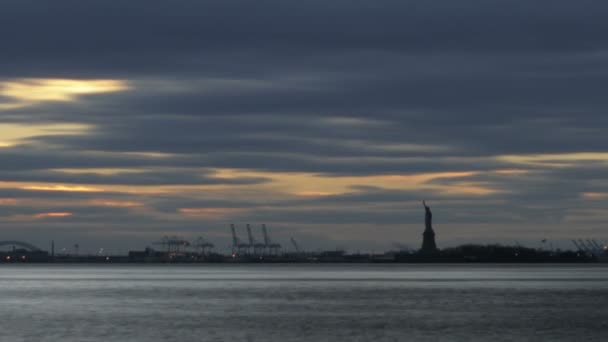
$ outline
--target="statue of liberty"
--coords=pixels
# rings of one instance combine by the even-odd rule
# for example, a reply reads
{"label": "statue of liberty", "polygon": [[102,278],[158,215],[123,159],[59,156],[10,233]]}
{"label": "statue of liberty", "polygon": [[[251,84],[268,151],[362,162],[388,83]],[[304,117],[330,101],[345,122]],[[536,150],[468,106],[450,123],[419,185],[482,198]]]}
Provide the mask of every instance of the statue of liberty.
{"label": "statue of liberty", "polygon": [[425,209],[425,229],[423,233],[423,242],[421,252],[435,252],[437,249],[435,241],[435,235],[434,231],[432,227],[432,213],[429,206],[428,207],[423,199],[423,205]]}

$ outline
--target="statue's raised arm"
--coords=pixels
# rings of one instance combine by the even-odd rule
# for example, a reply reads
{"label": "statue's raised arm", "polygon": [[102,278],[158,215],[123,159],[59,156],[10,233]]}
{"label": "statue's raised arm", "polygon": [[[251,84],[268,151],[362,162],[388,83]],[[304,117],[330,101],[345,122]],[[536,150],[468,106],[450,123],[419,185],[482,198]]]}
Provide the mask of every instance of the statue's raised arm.
{"label": "statue's raised arm", "polygon": [[426,204],[425,200],[422,201],[424,207],[426,208],[424,209],[428,209],[429,208]]}

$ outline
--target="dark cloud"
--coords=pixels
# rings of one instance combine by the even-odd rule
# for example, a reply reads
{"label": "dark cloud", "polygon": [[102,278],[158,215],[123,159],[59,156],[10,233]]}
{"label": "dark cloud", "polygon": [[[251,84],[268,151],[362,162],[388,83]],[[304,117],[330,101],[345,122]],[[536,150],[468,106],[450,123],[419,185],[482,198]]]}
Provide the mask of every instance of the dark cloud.
{"label": "dark cloud", "polygon": [[[3,123],[33,125],[85,124],[89,129],[78,134],[39,133],[24,137],[11,147],[0,147],[0,199],[55,201],[76,214],[56,221],[22,222],[18,225],[34,237],[42,225],[58,233],[118,241],[122,234],[132,241],[174,231],[192,235],[205,223],[208,234],[225,239],[227,220],[275,222],[281,237],[338,239],[334,226],[381,226],[388,233],[421,222],[418,201],[423,197],[435,202],[438,221],[455,225],[472,235],[465,227],[472,224],[492,236],[508,239],[528,227],[529,238],[548,233],[534,227],[551,225],[560,237],[573,226],[595,233],[602,217],[597,212],[608,198],[583,194],[607,192],[606,157],[583,158],[563,155],[608,151],[605,90],[608,80],[607,5],[596,1],[440,1],[420,3],[397,1],[372,2],[358,1],[131,1],[119,4],[106,1],[56,1],[46,4],[34,1],[10,0],[0,4],[0,37],[2,44],[0,83],[24,77],[46,78],[121,79],[130,85],[129,91],[82,95],[72,102],[42,101],[17,108],[1,107],[17,100],[0,94],[0,131]],[[345,193],[304,199],[284,189],[272,188],[272,180],[263,176],[217,177],[216,169],[271,172],[310,173],[330,177],[477,171],[469,176],[434,178],[409,191],[355,183]],[[210,186],[220,189],[147,194],[112,191],[86,193],[27,190],[8,182],[107,185],[150,187],[161,185]],[[180,217],[179,208],[243,209],[225,217]],[[6,217],[57,208],[38,205],[2,205],[0,209]],[[111,208],[89,202],[95,200],[143,202],[143,207]],[[523,162],[503,155],[555,154],[554,160]],[[465,186],[476,186],[495,191],[482,195],[462,192]],[[360,233],[350,241],[372,240],[380,234]],[[107,175],[93,172],[99,168],[126,170]],[[510,175],[493,171],[508,169],[528,171]],[[57,169],[77,169],[82,172],[70,175]],[[460,241],[457,233],[449,232],[450,241]],[[404,237],[419,236],[404,229]],[[518,228],[504,231],[508,223]],[[85,201],[79,207],[69,201]]]}
{"label": "dark cloud", "polygon": [[[416,53],[444,53],[450,51],[484,53],[541,52],[594,50],[605,46],[604,33],[607,27],[604,19],[608,6],[594,1],[573,4],[567,1],[535,2],[466,1],[457,3],[443,1],[426,4],[387,1],[380,4],[370,4],[360,1],[340,1],[329,4],[322,1],[270,1],[251,3],[244,1],[179,1],[171,5],[158,1],[133,1],[121,5],[100,1],[83,3],[76,1],[58,1],[48,5],[27,1],[9,1],[3,3],[1,18],[3,41],[8,42],[3,59],[17,72],[42,73],[63,73],[69,70],[91,74],[118,72],[147,74],[162,69],[183,73],[194,74],[216,69],[218,73],[227,72],[226,61],[235,65],[232,74],[268,69],[286,66],[289,59],[305,61],[318,56],[371,50]],[[251,63],[236,63],[250,61],[253,56],[258,68],[251,68]],[[26,63],[35,64],[34,68],[26,68]]]}
{"label": "dark cloud", "polygon": [[232,179],[214,177],[213,174],[199,170],[193,170],[189,171],[181,169],[177,171],[120,172],[107,175],[89,172],[75,173],[69,173],[52,171],[10,172],[0,172],[0,177],[3,181],[14,182],[48,182],[69,184],[73,183],[78,184],[96,184],[145,186],[156,185],[237,185],[258,184],[267,181],[267,179],[251,177],[231,178]]}

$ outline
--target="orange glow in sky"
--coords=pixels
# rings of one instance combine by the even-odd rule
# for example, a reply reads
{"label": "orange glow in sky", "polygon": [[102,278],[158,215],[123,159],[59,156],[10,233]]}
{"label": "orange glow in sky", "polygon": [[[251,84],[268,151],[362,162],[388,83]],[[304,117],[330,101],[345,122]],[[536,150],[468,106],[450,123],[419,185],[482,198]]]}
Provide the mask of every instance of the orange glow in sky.
{"label": "orange glow in sky", "polygon": [[143,203],[139,202],[131,201],[106,200],[100,199],[94,199],[89,201],[90,204],[101,206],[118,207],[134,207],[143,206]]}
{"label": "orange glow in sky", "polygon": [[103,189],[85,186],[75,185],[30,185],[21,187],[22,190],[26,190],[49,191],[54,191],[75,192],[103,192]]}
{"label": "orange glow in sky", "polygon": [[247,211],[247,209],[239,208],[180,208],[178,211],[182,214],[189,216],[208,217],[218,217],[240,213]]}
{"label": "orange glow in sky", "polygon": [[596,192],[586,192],[581,194],[583,198],[593,200],[597,200],[604,199],[608,198],[608,193]]}
{"label": "orange glow in sky", "polygon": [[16,205],[18,203],[17,199],[11,198],[0,198],[0,205]]}
{"label": "orange glow in sky", "polygon": [[72,101],[76,100],[77,96],[91,94],[123,91],[129,89],[128,84],[124,81],[120,80],[96,79],[91,80],[81,79],[55,79],[33,78],[23,78],[4,82],[0,82],[0,96],[11,98],[15,100],[14,106],[22,106],[37,102],[48,101]]}
{"label": "orange glow in sky", "polygon": [[34,215],[34,218],[40,219],[45,218],[55,218],[68,217],[73,215],[72,213],[68,212],[46,212],[44,213],[39,213]]}

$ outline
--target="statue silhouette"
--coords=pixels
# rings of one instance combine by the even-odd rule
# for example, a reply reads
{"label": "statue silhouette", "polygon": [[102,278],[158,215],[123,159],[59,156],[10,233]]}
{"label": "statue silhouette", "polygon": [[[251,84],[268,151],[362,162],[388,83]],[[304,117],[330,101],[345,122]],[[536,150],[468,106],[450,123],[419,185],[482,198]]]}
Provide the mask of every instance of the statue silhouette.
{"label": "statue silhouette", "polygon": [[423,233],[423,242],[421,252],[435,252],[437,249],[435,241],[435,235],[434,231],[432,227],[432,213],[429,206],[428,207],[423,199],[423,205],[425,209],[425,229]]}
{"label": "statue silhouette", "polygon": [[432,232],[432,213],[429,206],[428,207],[423,199],[423,205],[425,209],[425,230],[431,230]]}

